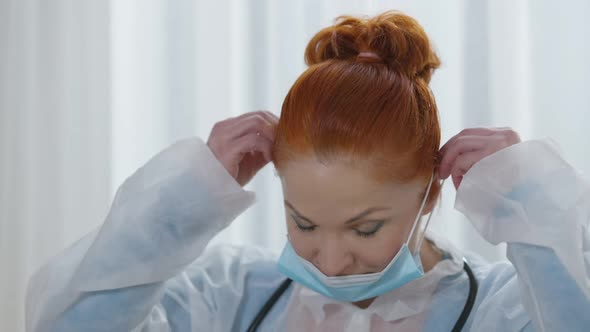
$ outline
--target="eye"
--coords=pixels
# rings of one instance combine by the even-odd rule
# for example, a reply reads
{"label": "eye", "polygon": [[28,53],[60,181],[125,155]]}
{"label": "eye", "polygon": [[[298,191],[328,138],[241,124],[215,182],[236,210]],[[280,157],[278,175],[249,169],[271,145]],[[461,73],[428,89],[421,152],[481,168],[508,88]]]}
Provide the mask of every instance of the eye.
{"label": "eye", "polygon": [[292,215],[291,216],[298,229],[304,232],[307,232],[312,231],[317,227],[316,225],[312,225],[308,226],[304,225],[300,222],[296,216]]}
{"label": "eye", "polygon": [[383,225],[385,221],[373,221],[373,226],[367,230],[354,229],[354,230],[357,234],[358,235],[362,237],[370,237],[375,235]]}

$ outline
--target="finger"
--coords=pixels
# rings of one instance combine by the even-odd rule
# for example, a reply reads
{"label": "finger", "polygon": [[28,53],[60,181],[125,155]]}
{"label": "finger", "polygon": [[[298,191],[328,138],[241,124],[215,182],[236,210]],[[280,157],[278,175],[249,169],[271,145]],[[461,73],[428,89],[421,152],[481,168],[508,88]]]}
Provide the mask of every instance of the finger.
{"label": "finger", "polygon": [[253,111],[244,113],[233,118],[235,120],[239,120],[249,116],[263,112],[262,110],[256,110],[258,111]]}
{"label": "finger", "polygon": [[463,177],[464,176],[452,176],[452,180],[455,188],[457,191],[462,181]]}
{"label": "finger", "polygon": [[[482,159],[487,155],[485,151],[479,149],[479,151],[464,153],[458,156],[455,161],[452,167],[451,174],[452,175],[454,184],[456,183],[456,179],[461,179],[472,167],[476,163]],[[457,188],[458,184],[454,186]]]}
{"label": "finger", "polygon": [[276,130],[278,126],[279,121],[279,117],[269,111],[263,111],[259,113],[262,116],[271,123],[271,127],[273,132],[272,140],[274,141]]}
{"label": "finger", "polygon": [[492,135],[498,131],[494,128],[489,128],[482,127],[478,128],[468,128],[464,129],[456,135],[450,139],[442,146],[440,150],[441,154],[445,152],[448,147],[449,146],[453,145],[456,140],[462,137],[467,136],[488,136]]}
{"label": "finger", "polygon": [[212,128],[209,136],[207,144],[212,144],[224,146],[230,141],[235,134],[235,130],[232,130],[232,126],[238,121],[237,118],[228,118],[221,121],[215,123]]}
{"label": "finger", "polygon": [[272,112],[265,110],[256,110],[258,111],[247,112],[238,116],[232,119],[236,120],[240,120],[243,119],[252,115],[259,115],[265,117],[270,123],[274,122],[274,118],[276,118],[278,123],[278,119]]}
{"label": "finger", "polygon": [[439,169],[439,177],[442,179],[446,179],[451,173],[452,167],[456,159],[460,154],[478,150],[483,149],[486,145],[486,137],[480,136],[463,136],[454,140],[453,144],[447,146],[445,151],[441,153],[441,161]]}
{"label": "finger", "polygon": [[253,168],[256,172],[262,168],[267,164],[270,162],[265,156],[263,153],[255,151],[252,155],[251,154],[252,160]]}
{"label": "finger", "polygon": [[[230,141],[235,138],[238,138],[246,133],[240,128],[242,127],[241,123],[247,119],[258,117],[268,121],[268,125],[272,126],[274,119],[266,113],[270,113],[266,111],[256,111],[254,112],[248,112],[235,117],[229,118],[219,122],[215,124],[212,130],[212,134],[216,137],[221,137],[221,141]],[[268,131],[264,131],[267,136],[272,135]]]}
{"label": "finger", "polygon": [[274,125],[278,125],[279,119],[280,118],[273,113],[269,111],[261,111],[260,114],[261,115],[265,117],[268,121]]}
{"label": "finger", "polygon": [[231,140],[233,141],[249,134],[254,134],[259,133],[263,136],[272,141],[274,141],[275,133],[275,126],[263,116],[260,114],[251,114],[247,117],[245,117],[240,120],[235,122],[233,126],[227,129],[232,132]]}
{"label": "finger", "polygon": [[247,112],[237,116],[228,118],[218,122],[214,126],[214,128],[221,129],[232,126],[237,122],[238,122],[253,115],[259,115],[265,118],[271,123],[278,123],[278,117],[271,112],[263,110],[258,110],[260,111]]}
{"label": "finger", "polygon": [[252,153],[256,151],[261,152],[266,160],[269,161],[272,159],[272,141],[262,135],[258,135],[255,133],[251,133],[244,136],[239,140],[235,143],[232,155],[234,155],[236,159],[233,161],[239,163],[246,153]]}

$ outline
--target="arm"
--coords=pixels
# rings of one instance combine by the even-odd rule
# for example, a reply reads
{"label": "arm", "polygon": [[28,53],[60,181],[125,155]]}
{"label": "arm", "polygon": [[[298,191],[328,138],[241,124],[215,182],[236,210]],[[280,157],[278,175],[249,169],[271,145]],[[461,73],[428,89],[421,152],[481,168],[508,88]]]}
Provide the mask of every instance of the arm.
{"label": "arm", "polygon": [[[165,306],[161,303],[167,280],[180,274],[187,265],[199,256],[211,238],[254,202],[254,193],[244,191],[219,163],[207,146],[198,138],[177,143],[160,153],[124,182],[118,191],[106,220],[99,230],[88,235],[47,264],[31,279],[27,294],[26,317],[27,331],[130,331],[143,324],[145,328],[167,325]],[[172,300],[169,306],[178,306]]]}
{"label": "arm", "polygon": [[494,244],[504,242],[508,244],[508,257],[516,269],[520,295],[524,306],[536,329],[540,331],[551,330],[578,330],[584,326],[590,326],[590,235],[589,231],[590,213],[590,185],[568,163],[563,160],[553,145],[547,141],[530,141],[511,146],[482,159],[465,174],[458,191],[455,207],[466,215],[486,240]]}

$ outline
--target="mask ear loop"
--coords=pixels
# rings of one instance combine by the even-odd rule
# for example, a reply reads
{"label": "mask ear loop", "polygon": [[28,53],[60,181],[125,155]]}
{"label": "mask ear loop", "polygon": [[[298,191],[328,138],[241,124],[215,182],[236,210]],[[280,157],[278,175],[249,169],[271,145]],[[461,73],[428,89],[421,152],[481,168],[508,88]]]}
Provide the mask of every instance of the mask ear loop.
{"label": "mask ear loop", "polygon": [[[422,235],[418,243],[418,252],[419,252],[422,245],[422,243],[425,237],[426,230],[428,226],[433,213],[434,213],[434,207],[430,213],[423,230]],[[444,179],[441,183],[441,189],[443,186],[445,181]]]}
{"label": "mask ear loop", "polygon": [[[418,222],[422,215],[422,212],[426,204],[434,179],[434,171],[430,178],[428,186],[425,194],[422,201],[421,206],[415,220],[409,236],[405,244],[408,245],[413,236],[415,230],[418,224]],[[425,226],[424,231],[418,242],[416,253],[419,253],[425,234],[425,231],[429,223],[432,216],[432,211],[431,211],[428,218]]]}

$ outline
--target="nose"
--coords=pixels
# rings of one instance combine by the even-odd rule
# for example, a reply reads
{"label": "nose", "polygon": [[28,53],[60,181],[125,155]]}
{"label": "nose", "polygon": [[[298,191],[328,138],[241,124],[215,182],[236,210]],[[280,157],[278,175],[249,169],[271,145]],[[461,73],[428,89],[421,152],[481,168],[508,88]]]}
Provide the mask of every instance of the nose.
{"label": "nose", "polygon": [[345,249],[340,241],[336,239],[322,241],[323,245],[318,250],[316,255],[315,264],[320,271],[327,276],[342,276],[350,273],[347,273],[351,266],[353,261],[352,255]]}

